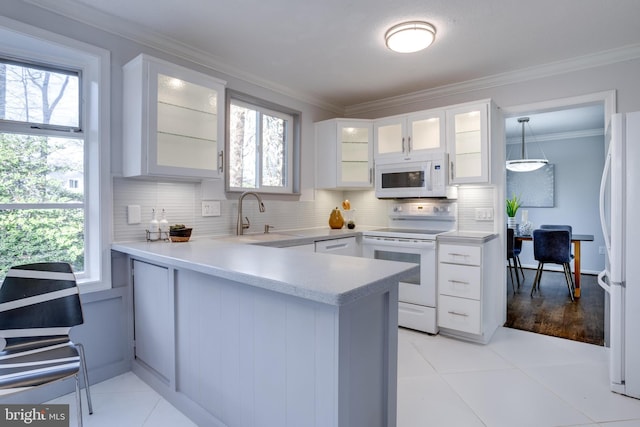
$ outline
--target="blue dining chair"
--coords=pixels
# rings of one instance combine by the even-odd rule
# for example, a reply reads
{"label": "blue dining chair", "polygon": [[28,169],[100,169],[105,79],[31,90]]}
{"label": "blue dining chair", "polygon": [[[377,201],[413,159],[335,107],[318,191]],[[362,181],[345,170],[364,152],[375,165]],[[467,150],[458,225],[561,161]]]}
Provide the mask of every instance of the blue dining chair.
{"label": "blue dining chair", "polygon": [[82,427],[82,411],[79,375],[81,370],[84,378],[89,414],[93,413],[83,345],[71,341],[69,334],[71,328],[84,322],[78,287],[71,266],[67,263],[36,263],[11,267],[7,273],[0,289],[0,345],[0,386],[0,396],[19,392],[68,378],[74,378],[78,416],[78,425]]}
{"label": "blue dining chair", "polygon": [[538,261],[538,265],[535,278],[531,290],[531,297],[536,291],[540,291],[540,285],[544,264],[549,263],[558,264],[563,266],[566,281],[572,302],[574,299],[574,286],[572,277],[570,264],[571,260],[571,236],[569,230],[549,229],[535,229],[533,234],[534,258]]}
{"label": "blue dining chair", "polygon": [[[557,230],[565,230],[569,231],[570,239],[572,238],[572,226],[568,225],[554,224],[544,224],[539,227],[540,229]],[[572,253],[570,255],[573,260],[574,256]]]}

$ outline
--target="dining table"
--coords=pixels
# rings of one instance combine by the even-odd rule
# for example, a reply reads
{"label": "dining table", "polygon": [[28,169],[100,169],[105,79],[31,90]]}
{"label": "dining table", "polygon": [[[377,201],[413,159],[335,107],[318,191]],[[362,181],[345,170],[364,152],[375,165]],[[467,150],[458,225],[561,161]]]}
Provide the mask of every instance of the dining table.
{"label": "dining table", "polygon": [[[580,264],[581,242],[588,242],[594,240],[594,235],[588,234],[572,234],[571,241],[573,246],[574,264],[574,277],[575,275],[574,284],[575,285],[574,292],[574,297],[579,299],[581,294],[580,281]],[[526,235],[515,232],[515,240],[526,241],[532,241],[533,239],[532,234]]]}

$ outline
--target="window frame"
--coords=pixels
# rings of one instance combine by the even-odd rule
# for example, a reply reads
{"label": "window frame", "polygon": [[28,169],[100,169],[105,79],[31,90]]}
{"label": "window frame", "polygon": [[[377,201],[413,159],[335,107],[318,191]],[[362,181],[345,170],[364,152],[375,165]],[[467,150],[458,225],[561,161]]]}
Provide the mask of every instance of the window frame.
{"label": "window frame", "polygon": [[[224,165],[225,192],[230,193],[241,193],[247,191],[252,191],[262,194],[290,195],[299,196],[300,192],[300,149],[301,115],[299,111],[244,93],[233,90],[227,88],[225,102],[226,113],[225,134],[225,153]],[[291,117],[290,129],[291,139],[285,148],[286,152],[286,175],[285,180],[286,184],[284,187],[262,186],[252,188],[230,187],[230,145],[231,141],[230,134],[231,106],[232,102],[237,105],[242,105],[279,118]],[[258,173],[262,171],[263,158],[261,151],[258,157],[259,168]]]}
{"label": "window frame", "polygon": [[[110,251],[112,204],[110,172],[110,55],[108,51],[70,38],[0,16],[0,53],[3,57],[23,63],[50,67],[57,70],[77,70],[81,76],[81,84],[79,88],[80,104],[80,118],[79,125],[84,141],[84,184],[85,272],[76,275],[82,293],[111,288],[111,262]],[[19,133],[20,128],[24,129],[23,124],[4,121],[0,126],[3,132]],[[44,126],[44,129],[35,129],[30,133],[49,136],[62,134],[56,126]],[[72,132],[72,137],[78,137],[79,133]],[[69,137],[68,131],[64,136]]]}

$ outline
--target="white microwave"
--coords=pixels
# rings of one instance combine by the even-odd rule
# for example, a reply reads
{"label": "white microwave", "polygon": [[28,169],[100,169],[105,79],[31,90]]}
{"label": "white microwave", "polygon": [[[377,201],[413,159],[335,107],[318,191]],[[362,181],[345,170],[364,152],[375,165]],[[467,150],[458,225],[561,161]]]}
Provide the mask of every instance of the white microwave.
{"label": "white microwave", "polygon": [[375,169],[376,178],[375,183],[375,193],[377,198],[414,198],[447,197],[448,162],[446,153],[440,153],[430,159],[413,162],[387,163],[376,164]]}

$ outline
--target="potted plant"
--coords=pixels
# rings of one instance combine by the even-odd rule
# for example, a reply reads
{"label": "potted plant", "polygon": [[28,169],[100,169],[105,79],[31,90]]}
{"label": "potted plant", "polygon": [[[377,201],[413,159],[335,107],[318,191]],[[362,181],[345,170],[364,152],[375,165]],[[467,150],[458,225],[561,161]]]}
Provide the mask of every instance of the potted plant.
{"label": "potted plant", "polygon": [[514,194],[511,199],[506,199],[506,208],[508,219],[508,227],[515,229],[516,227],[516,220],[515,216],[518,209],[521,205],[520,199]]}

